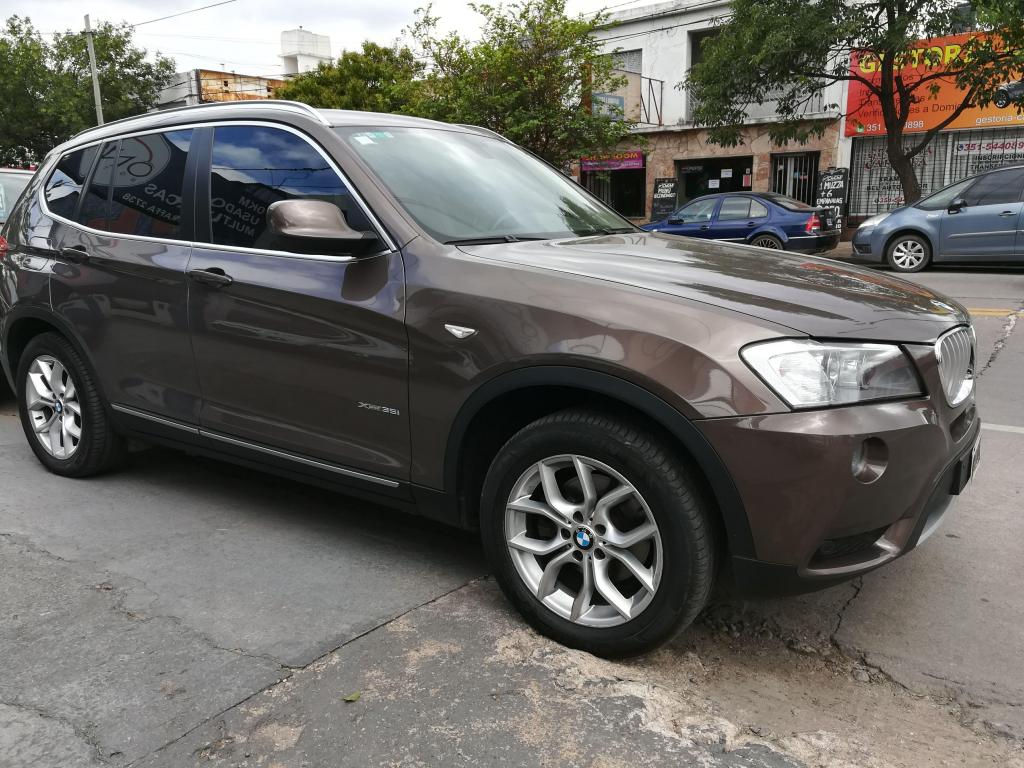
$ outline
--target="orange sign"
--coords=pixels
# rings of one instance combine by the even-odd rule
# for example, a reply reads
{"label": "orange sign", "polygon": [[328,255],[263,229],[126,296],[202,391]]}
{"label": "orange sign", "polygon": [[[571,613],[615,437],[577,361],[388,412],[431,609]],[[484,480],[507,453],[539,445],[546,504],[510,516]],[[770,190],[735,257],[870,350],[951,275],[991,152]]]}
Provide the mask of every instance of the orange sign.
{"label": "orange sign", "polygon": [[[924,84],[913,92],[919,101],[912,105],[905,129],[906,133],[923,132],[939,124],[958,108],[964,97],[964,92],[956,86],[955,77],[939,77]],[[957,61],[963,61],[963,46],[978,33],[969,33],[925,40],[901,58],[896,70],[911,87],[919,80]],[[886,134],[880,102],[862,81],[850,80],[847,101],[846,136],[877,136]],[[1016,106],[1012,102],[1002,108],[991,104],[985,108],[969,106],[946,127],[950,129],[979,128],[1007,126],[1024,126],[1024,114],[1018,114]],[[881,62],[874,54],[855,51],[851,58],[851,71],[875,84],[881,81]]]}

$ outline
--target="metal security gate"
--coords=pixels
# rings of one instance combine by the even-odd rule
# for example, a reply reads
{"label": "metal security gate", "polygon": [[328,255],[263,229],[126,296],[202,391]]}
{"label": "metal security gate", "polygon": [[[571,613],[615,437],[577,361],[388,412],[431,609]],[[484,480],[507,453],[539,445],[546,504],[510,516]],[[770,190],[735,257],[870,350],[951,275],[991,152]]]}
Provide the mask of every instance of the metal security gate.
{"label": "metal security gate", "polygon": [[[941,133],[912,161],[925,196],[966,177],[997,168],[1024,163],[1024,127],[951,131]],[[902,188],[888,161],[884,137],[853,138],[849,212],[851,216],[866,216],[888,211],[904,203]],[[904,146],[912,146],[920,139],[917,135],[904,136]]]}
{"label": "metal security gate", "polygon": [[772,169],[772,191],[801,201],[813,206],[816,195],[819,153],[815,152],[806,153],[776,154],[771,155]]}

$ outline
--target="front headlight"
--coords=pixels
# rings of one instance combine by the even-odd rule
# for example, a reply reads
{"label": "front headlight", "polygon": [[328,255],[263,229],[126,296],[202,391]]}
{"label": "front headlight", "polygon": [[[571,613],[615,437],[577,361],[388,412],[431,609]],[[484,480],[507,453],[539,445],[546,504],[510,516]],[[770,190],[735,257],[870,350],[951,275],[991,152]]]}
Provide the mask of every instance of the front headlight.
{"label": "front headlight", "polygon": [[889,216],[889,213],[881,213],[870,217],[861,223],[858,228],[863,229],[872,228],[876,226]]}
{"label": "front headlight", "polygon": [[789,339],[753,344],[741,350],[741,358],[793,409],[840,405],[881,399],[908,398],[923,394],[913,363],[898,346],[884,344],[833,343]]}

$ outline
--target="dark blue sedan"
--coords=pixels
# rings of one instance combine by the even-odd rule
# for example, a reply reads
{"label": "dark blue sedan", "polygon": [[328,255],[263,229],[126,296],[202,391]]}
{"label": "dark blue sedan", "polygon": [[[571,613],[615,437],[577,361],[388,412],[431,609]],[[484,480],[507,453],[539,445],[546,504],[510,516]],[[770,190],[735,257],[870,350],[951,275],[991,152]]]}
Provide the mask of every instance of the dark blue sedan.
{"label": "dark blue sedan", "polygon": [[707,195],[691,200],[667,218],[642,226],[644,230],[746,244],[773,249],[781,249],[806,253],[818,253],[835,248],[840,238],[839,224],[831,210],[810,206],[800,201],[773,193],[748,193],[744,192]]}

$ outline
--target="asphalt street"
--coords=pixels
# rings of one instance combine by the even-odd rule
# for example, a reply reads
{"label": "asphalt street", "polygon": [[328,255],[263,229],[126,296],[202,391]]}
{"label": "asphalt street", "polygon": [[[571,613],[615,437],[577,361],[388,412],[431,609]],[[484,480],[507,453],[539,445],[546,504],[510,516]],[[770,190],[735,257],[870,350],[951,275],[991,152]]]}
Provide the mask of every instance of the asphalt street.
{"label": "asphalt street", "polygon": [[156,449],[133,453],[129,468],[100,478],[71,482],[46,473],[28,450],[11,399],[0,406],[0,766],[376,766],[579,765],[596,766],[893,766],[994,765],[1024,768],[1024,388],[1024,270],[989,271],[944,269],[913,278],[959,299],[975,316],[983,365],[978,393],[984,426],[982,464],[967,492],[932,539],[894,565],[847,585],[799,598],[743,602],[722,591],[695,626],[664,650],[629,662],[608,662],[552,644],[526,628],[506,605],[487,573],[476,538],[385,509],[220,463]]}

